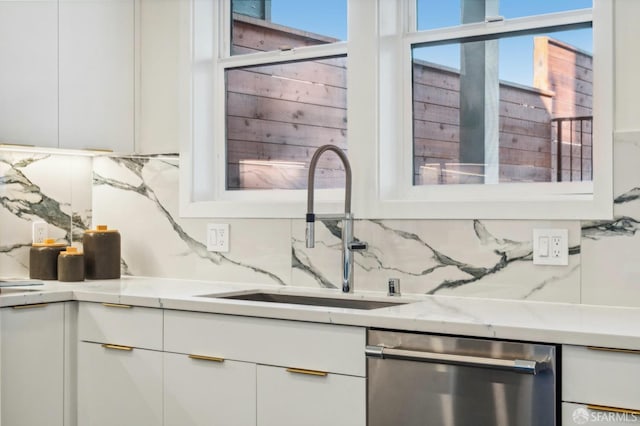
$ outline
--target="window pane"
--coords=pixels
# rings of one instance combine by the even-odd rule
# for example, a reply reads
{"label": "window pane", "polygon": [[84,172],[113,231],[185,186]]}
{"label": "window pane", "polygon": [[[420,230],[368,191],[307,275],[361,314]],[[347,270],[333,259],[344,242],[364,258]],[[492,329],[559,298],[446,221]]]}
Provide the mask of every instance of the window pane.
{"label": "window pane", "polygon": [[[418,20],[418,30],[426,30],[451,26],[455,26],[465,23],[483,22],[486,17],[501,16],[507,19],[588,8],[592,8],[592,0],[543,0],[539,1],[519,0],[417,0]],[[464,12],[461,6],[465,7]]]}
{"label": "window pane", "polygon": [[578,30],[433,46],[415,46],[413,52],[414,185],[436,184],[579,181],[592,180],[591,139],[593,73],[591,48],[592,32],[590,28]]}
{"label": "window pane", "polygon": [[[307,187],[308,163],[316,148],[327,143],[334,144],[345,150],[347,146],[346,131],[346,57],[340,57],[228,69],[226,73],[226,102],[227,114],[226,123],[227,145],[227,190],[255,189],[302,189]],[[331,153],[322,156],[316,171],[316,188],[344,187],[344,173],[338,157]]]}
{"label": "window pane", "polygon": [[231,49],[232,55],[250,53],[258,51],[269,51],[329,43],[346,40],[347,24],[347,13],[346,0],[326,0],[313,2],[294,0],[232,0],[233,15],[232,30],[232,44]]}

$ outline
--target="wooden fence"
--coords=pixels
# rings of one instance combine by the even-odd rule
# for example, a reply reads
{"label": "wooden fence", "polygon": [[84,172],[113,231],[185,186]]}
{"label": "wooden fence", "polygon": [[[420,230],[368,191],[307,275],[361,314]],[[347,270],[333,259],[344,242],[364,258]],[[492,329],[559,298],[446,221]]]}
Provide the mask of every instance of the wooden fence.
{"label": "wooden fence", "polygon": [[[228,174],[227,185],[229,189],[262,189],[269,188],[298,189],[306,187],[308,161],[317,147],[330,142],[347,151],[348,143],[346,104],[346,57],[328,59],[239,68],[227,71],[227,156]],[[557,149],[552,140],[552,132],[559,126],[551,120],[561,113],[590,115],[590,99],[585,96],[591,89],[589,59],[564,45],[548,39],[545,45],[547,62],[539,65],[535,71],[537,88],[500,82],[499,138],[500,181],[550,182],[557,179]],[[459,126],[460,80],[459,73],[434,64],[414,62],[414,184],[460,182],[459,153]],[[233,45],[232,51],[236,54],[261,50],[271,50],[331,42],[327,38],[236,14],[234,21]],[[317,187],[339,187],[343,185],[344,174],[337,157],[327,153],[319,165],[316,177]],[[576,140],[584,140],[582,167],[590,170],[591,161],[590,138],[576,134]],[[574,79],[567,78],[566,62],[574,59],[577,75]],[[561,164],[574,161],[567,154],[574,149],[563,151]],[[571,103],[564,101],[573,92]],[[583,178],[590,177],[590,171],[585,174],[583,169]],[[443,173],[445,169],[458,173]]]}

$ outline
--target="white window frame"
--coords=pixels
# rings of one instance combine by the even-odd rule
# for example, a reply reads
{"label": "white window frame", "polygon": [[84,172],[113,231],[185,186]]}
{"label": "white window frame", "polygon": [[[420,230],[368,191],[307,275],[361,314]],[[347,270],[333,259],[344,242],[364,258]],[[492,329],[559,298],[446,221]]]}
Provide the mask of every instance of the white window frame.
{"label": "white window frame", "polygon": [[[353,172],[353,212],[359,218],[470,219],[603,219],[612,217],[613,43],[613,7],[610,0],[594,0],[593,10],[577,11],[508,20],[496,23],[468,24],[464,28],[415,31],[415,0],[348,0],[348,42],[299,48],[283,52],[268,52],[229,56],[230,1],[224,0],[193,0],[188,2],[185,11],[191,36],[185,43],[189,54],[182,65],[184,81],[182,102],[186,113],[182,120],[180,195],[182,217],[230,217],[303,218],[306,208],[306,190],[226,190],[226,163],[224,70],[232,67],[270,63],[276,60],[296,60],[347,54],[347,104],[349,157]],[[514,183],[491,185],[440,185],[414,186],[412,177],[413,161],[411,70],[411,46],[416,43],[458,36],[514,31],[541,19],[549,26],[593,19],[594,49],[594,121],[593,182],[531,183]],[[338,212],[342,210],[343,189],[316,190],[316,212]]]}

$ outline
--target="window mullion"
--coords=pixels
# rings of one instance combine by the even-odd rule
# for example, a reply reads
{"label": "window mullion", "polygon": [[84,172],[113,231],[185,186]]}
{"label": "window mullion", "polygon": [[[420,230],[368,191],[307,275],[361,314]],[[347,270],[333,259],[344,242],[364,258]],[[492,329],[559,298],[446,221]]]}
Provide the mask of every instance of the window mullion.
{"label": "window mullion", "polygon": [[508,34],[513,36],[526,33],[533,30],[540,31],[551,31],[557,28],[575,25],[590,24],[594,18],[591,9],[525,17],[495,22],[484,22],[445,28],[415,32],[405,36],[405,41],[410,44],[463,41],[477,37],[484,37],[492,35],[504,35]]}
{"label": "window mullion", "polygon": [[311,59],[320,59],[334,56],[345,55],[347,52],[347,42],[335,42],[337,43],[296,48],[288,50],[259,52],[241,55],[236,55],[223,58],[218,61],[220,65],[222,65],[224,69],[256,65],[273,64],[281,62],[286,62]]}

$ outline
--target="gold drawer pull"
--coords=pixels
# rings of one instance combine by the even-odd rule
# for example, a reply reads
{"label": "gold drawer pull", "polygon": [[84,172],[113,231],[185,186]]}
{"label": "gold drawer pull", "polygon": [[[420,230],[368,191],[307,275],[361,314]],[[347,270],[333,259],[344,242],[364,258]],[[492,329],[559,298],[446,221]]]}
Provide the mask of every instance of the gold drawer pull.
{"label": "gold drawer pull", "polygon": [[640,415],[640,410],[628,409],[627,409],[597,405],[589,404],[588,403],[587,408],[591,410],[617,413],[637,415]]}
{"label": "gold drawer pull", "polygon": [[287,368],[286,371],[291,373],[300,374],[311,375],[316,376],[320,376],[324,377],[328,375],[328,373],[323,371],[309,370],[305,369],[293,368]]}
{"label": "gold drawer pull", "polygon": [[133,347],[125,346],[121,345],[109,344],[102,344],[102,347],[108,349],[112,349],[124,351],[132,351],[133,349]]}
{"label": "gold drawer pull", "polygon": [[109,303],[102,303],[103,306],[108,307],[125,308],[132,308],[132,306],[130,305],[121,304]]}
{"label": "gold drawer pull", "polygon": [[588,349],[592,350],[601,351],[612,352],[627,353],[636,354],[640,354],[640,350],[624,349],[609,348],[603,347],[587,346]]}
{"label": "gold drawer pull", "polygon": [[225,360],[224,358],[218,357],[216,357],[206,356],[202,355],[191,354],[187,356],[191,359],[198,360],[210,361],[217,362],[224,362]]}
{"label": "gold drawer pull", "polygon": [[23,305],[13,306],[13,309],[22,309],[39,308],[48,306],[48,303],[41,303],[39,304],[35,304]]}

